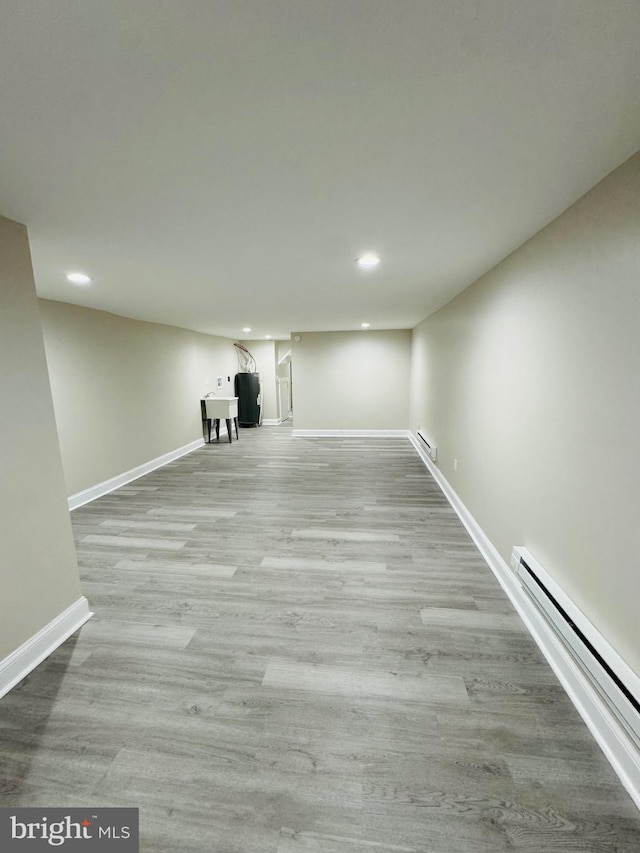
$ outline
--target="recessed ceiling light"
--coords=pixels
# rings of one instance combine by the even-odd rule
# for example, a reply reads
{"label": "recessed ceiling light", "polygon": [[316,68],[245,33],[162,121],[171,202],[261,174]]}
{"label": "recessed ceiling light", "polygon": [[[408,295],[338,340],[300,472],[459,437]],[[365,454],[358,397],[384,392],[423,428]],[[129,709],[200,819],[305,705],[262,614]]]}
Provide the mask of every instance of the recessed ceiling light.
{"label": "recessed ceiling light", "polygon": [[92,281],[91,277],[84,273],[80,272],[71,272],[66,275],[67,280],[74,284],[83,285],[88,284]]}
{"label": "recessed ceiling light", "polygon": [[370,327],[370,325],[368,322],[364,322],[360,324],[361,326],[361,328],[365,329]]}
{"label": "recessed ceiling light", "polygon": [[249,327],[243,327],[243,331],[244,333],[248,333],[252,331],[253,330]]}
{"label": "recessed ceiling light", "polygon": [[380,263],[380,259],[378,255],[374,253],[366,253],[356,259],[358,266],[362,269],[372,269],[376,267]]}
{"label": "recessed ceiling light", "polygon": [[272,337],[271,335],[265,335],[265,339],[269,340],[273,338]]}

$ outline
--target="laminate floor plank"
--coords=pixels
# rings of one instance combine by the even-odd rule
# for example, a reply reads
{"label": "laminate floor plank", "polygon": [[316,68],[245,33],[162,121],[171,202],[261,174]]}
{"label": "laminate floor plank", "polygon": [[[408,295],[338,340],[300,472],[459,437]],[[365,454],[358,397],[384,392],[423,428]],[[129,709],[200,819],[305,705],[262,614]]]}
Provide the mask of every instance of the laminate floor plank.
{"label": "laminate floor plank", "polygon": [[116,570],[120,570],[123,579],[129,579],[135,576],[135,572],[142,576],[154,574],[157,580],[166,582],[171,580],[172,575],[176,577],[176,582],[184,584],[183,576],[192,580],[201,577],[205,580],[213,578],[232,577],[238,569],[237,565],[206,563],[196,563],[188,561],[178,562],[167,560],[163,561],[143,560],[123,560],[116,563],[112,574],[116,574]]}
{"label": "laminate floor plank", "polygon": [[386,571],[386,564],[381,562],[352,560],[348,561],[343,561],[308,558],[285,558],[265,557],[260,564],[262,568],[274,570],[280,573],[284,570],[290,570],[298,572],[304,572],[307,576],[314,572],[341,572],[348,578],[355,572],[363,572],[368,575]]}
{"label": "laminate floor plank", "polygon": [[170,533],[187,533],[192,531],[196,528],[196,523],[191,523],[163,521],[141,520],[134,518],[121,519],[108,519],[100,522],[100,528],[111,528],[156,531]]}
{"label": "laminate floor plank", "polygon": [[392,697],[425,704],[443,702],[466,703],[468,699],[463,679],[449,676],[403,676],[395,673],[357,667],[334,667],[326,665],[310,665],[302,663],[270,662],[263,680],[263,686],[349,696]]}
{"label": "laminate floor plank", "polygon": [[395,845],[391,846],[369,838],[363,839],[351,838],[343,836],[302,832],[285,829],[281,831],[277,853],[377,853],[415,853],[416,848]]}
{"label": "laminate floor plank", "polygon": [[142,853],[514,853],[637,853],[640,848],[638,813],[435,482],[405,439],[292,439],[290,425],[241,430],[239,442],[214,442],[72,513],[82,585],[96,616],[0,701],[0,806],[131,806],[139,808]]}
{"label": "laminate floor plank", "polygon": [[317,539],[340,540],[359,542],[396,542],[400,540],[398,534],[390,532],[382,532],[374,530],[369,531],[363,530],[355,530],[325,529],[320,528],[316,529],[294,529],[291,534],[292,538],[299,539]]}
{"label": "laminate floor plank", "polygon": [[80,541],[85,545],[111,546],[119,548],[153,549],[174,551],[179,550],[185,546],[186,541],[170,539],[165,537],[151,538],[132,537],[121,535],[113,535],[105,534],[103,535],[84,535]]}
{"label": "laminate floor plank", "polygon": [[501,613],[464,609],[442,608],[426,608],[420,610],[421,619],[425,625],[436,626],[456,627],[465,630],[475,631],[479,628],[484,628],[493,631],[515,631],[521,634],[524,629],[521,621],[516,613]]}

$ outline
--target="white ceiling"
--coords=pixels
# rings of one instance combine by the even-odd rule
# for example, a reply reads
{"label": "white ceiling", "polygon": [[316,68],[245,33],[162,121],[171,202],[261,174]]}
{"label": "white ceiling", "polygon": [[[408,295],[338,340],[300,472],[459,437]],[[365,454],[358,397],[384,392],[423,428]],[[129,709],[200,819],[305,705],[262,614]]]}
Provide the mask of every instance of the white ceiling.
{"label": "white ceiling", "polygon": [[[633,0],[169,0],[0,0],[0,213],[28,224],[38,293],[44,297],[230,337],[286,336],[293,330],[354,329],[366,320],[375,328],[412,327],[520,245],[640,147],[640,2]],[[353,259],[364,250],[377,250],[384,261],[375,272],[359,272]],[[92,287],[68,285],[63,274],[78,268],[95,277]]]}

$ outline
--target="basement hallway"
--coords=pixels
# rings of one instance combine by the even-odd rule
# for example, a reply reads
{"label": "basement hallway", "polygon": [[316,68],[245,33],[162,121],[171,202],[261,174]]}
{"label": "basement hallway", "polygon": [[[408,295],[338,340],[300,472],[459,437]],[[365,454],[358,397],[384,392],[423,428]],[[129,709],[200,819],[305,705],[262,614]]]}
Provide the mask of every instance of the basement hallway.
{"label": "basement hallway", "polygon": [[539,853],[636,853],[640,848],[640,815],[411,444],[405,439],[292,439],[290,423],[240,431],[239,441],[213,443],[71,513],[84,591],[96,616],[0,702],[0,806],[139,807],[141,850],[147,853]]}

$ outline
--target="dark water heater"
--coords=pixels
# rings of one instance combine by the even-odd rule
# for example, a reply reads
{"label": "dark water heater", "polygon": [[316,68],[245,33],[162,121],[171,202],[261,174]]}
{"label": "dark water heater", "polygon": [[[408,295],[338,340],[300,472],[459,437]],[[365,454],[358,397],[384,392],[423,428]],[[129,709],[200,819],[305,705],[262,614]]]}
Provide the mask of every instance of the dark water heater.
{"label": "dark water heater", "polygon": [[260,425],[261,419],[260,415],[261,411],[260,384],[259,372],[252,373],[244,372],[242,373],[237,373],[235,377],[235,394],[238,398],[238,422],[243,426],[255,426]]}

